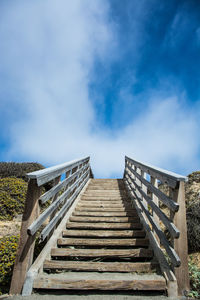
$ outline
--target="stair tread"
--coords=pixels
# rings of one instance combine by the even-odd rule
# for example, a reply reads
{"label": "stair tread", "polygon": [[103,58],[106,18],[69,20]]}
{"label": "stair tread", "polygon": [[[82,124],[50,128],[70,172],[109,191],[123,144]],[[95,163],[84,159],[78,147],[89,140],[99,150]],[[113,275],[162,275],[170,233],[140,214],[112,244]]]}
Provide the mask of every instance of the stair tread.
{"label": "stair tread", "polygon": [[63,231],[63,236],[67,236],[90,237],[105,237],[103,238],[110,237],[130,237],[141,236],[145,235],[145,231],[141,230],[125,230],[121,231],[107,230],[69,230],[69,229]]}
{"label": "stair tread", "polygon": [[82,238],[76,239],[78,238],[60,238],[57,240],[57,244],[60,246],[68,245],[83,246],[113,246],[117,247],[122,246],[145,246],[145,247],[149,245],[149,243],[148,239],[140,238],[117,239],[108,238],[110,239],[108,239]]}
{"label": "stair tread", "polygon": [[69,270],[76,271],[74,270],[84,271],[88,271],[107,272],[151,272],[157,268],[158,268],[158,264],[157,263],[147,262],[92,262],[74,261],[54,260],[46,260],[44,263],[44,269],[52,269]]}
{"label": "stair tread", "polygon": [[136,229],[142,228],[142,226],[140,222],[134,223],[129,222],[119,223],[112,223],[108,222],[106,223],[100,222],[102,223],[98,223],[78,222],[68,222],[66,225],[67,228],[82,228],[89,229],[87,228],[94,229],[108,229],[106,230],[113,229],[127,229],[138,228]]}
{"label": "stair tread", "polygon": [[149,258],[153,256],[153,251],[149,249],[142,248],[132,249],[78,249],[58,248],[52,248],[51,253],[52,256],[56,256],[81,257],[116,257],[120,258],[130,257],[134,258],[135,257],[149,257]]}
{"label": "stair tread", "polygon": [[93,217],[89,216],[85,217],[77,216],[72,216],[68,219],[71,221],[86,222],[118,222],[138,222],[139,220],[140,219],[136,216],[137,217]]}
{"label": "stair tread", "polygon": [[87,289],[114,290],[118,289],[123,290],[166,290],[166,282],[163,276],[155,274],[143,274],[143,275],[127,273],[112,273],[112,280],[110,277],[110,273],[82,272],[69,272],[62,274],[51,274],[39,275],[34,281],[33,286],[34,288],[63,289]]}
{"label": "stair tread", "polygon": [[109,216],[113,217],[128,216],[133,216],[137,217],[137,216],[136,212],[132,211],[134,212],[128,211],[130,212],[123,211],[125,212],[95,212],[79,211],[74,211],[72,215],[75,216],[88,216],[99,217],[103,216],[105,217]]}

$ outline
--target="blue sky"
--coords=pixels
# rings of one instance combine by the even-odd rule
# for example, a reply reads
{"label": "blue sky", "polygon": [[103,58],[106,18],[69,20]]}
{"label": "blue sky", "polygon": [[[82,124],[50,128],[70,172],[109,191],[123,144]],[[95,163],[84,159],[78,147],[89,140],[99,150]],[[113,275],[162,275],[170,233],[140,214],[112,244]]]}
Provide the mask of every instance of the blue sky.
{"label": "blue sky", "polygon": [[96,177],[122,177],[124,164],[124,155],[150,163],[185,175],[200,168],[200,4],[199,0],[181,1],[165,0],[76,0],[72,1],[60,0],[0,1],[0,123],[1,127],[0,138],[0,161],[37,161],[48,166],[91,154],[91,163]]}

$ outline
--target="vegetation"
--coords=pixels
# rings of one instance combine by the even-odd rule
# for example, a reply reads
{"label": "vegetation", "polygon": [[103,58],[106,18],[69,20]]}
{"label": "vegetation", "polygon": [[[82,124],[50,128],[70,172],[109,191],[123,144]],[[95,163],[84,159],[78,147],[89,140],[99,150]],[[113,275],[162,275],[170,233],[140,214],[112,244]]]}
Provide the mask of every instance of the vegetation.
{"label": "vegetation", "polygon": [[192,256],[190,256],[189,263],[189,268],[190,284],[191,292],[190,290],[189,296],[197,299],[200,299],[200,269],[192,260]]}
{"label": "vegetation", "polygon": [[1,239],[0,240],[0,295],[6,293],[8,293],[9,290],[13,267],[15,259],[18,241],[19,237],[17,236],[8,236],[10,237],[5,237]]}
{"label": "vegetation", "polygon": [[28,178],[26,177],[26,173],[28,173],[42,169],[44,169],[44,166],[38,163],[34,163],[32,162],[28,163],[24,163],[6,162],[0,162],[0,178],[10,177],[14,177],[24,179],[22,180],[28,181]]}
{"label": "vegetation", "polygon": [[4,179],[0,179],[0,208],[1,206],[0,215],[0,220],[12,220],[14,216],[19,215],[17,214],[22,214],[24,209],[24,205],[27,188],[27,184],[23,179],[15,178],[2,178]]}

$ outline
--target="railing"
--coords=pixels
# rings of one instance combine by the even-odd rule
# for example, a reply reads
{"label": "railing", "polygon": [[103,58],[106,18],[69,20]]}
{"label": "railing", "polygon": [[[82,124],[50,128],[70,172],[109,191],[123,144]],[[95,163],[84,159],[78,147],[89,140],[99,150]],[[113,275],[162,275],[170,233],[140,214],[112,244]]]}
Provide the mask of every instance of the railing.
{"label": "railing", "polygon": [[[62,219],[88,180],[93,175],[89,163],[89,157],[87,157],[82,159],[76,160],[42,170],[27,174],[29,181],[25,205],[24,214],[23,214],[19,245],[11,283],[10,294],[20,294],[26,278],[28,270],[32,264],[36,235],[40,234],[40,240],[43,241],[50,238],[51,234],[56,231],[56,227]],[[42,193],[43,186],[50,181],[53,186],[52,188],[43,194]],[[61,175],[65,173],[65,179],[61,181]],[[46,205],[46,209],[45,209],[43,204],[47,203],[47,200],[49,205]],[[40,215],[40,207],[43,207],[42,213]]]}
{"label": "railing", "polygon": [[[187,181],[187,177],[186,177],[154,167],[132,159],[128,157],[125,157],[125,162],[124,181],[131,197],[134,203],[139,216],[148,235],[150,243],[153,248],[155,255],[159,262],[161,270],[167,281],[168,287],[168,294],[175,297],[177,294],[182,294],[189,289],[188,261],[187,257],[188,253],[187,248],[187,236],[184,183]],[[159,182],[160,183],[167,185],[170,192],[169,195],[161,191],[158,187]]]}

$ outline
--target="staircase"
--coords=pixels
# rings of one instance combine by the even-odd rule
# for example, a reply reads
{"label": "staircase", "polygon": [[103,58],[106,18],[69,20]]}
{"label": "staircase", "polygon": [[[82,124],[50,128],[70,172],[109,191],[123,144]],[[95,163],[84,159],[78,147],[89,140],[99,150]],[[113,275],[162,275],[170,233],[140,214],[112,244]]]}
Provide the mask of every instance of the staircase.
{"label": "staircase", "polygon": [[[43,291],[47,294],[54,290],[62,290],[63,294],[76,290],[99,290],[99,294],[103,290],[143,291],[149,295],[149,291],[160,293],[167,292],[168,296],[177,299],[177,295],[185,295],[189,289],[186,213],[184,184],[187,178],[181,175],[149,165],[125,156],[125,163],[123,179],[94,179],[89,158],[90,156],[27,174],[29,180],[21,228],[19,244],[16,257],[10,289],[10,294],[21,294],[25,296],[31,295],[32,291]],[[35,241],[38,235],[45,245],[33,262]],[[165,184],[170,191],[170,195],[165,194],[158,187],[159,182]],[[47,183],[51,188],[42,194]]]}
{"label": "staircase", "polygon": [[159,269],[152,250],[149,246],[149,241],[141,224],[135,208],[132,206],[131,201],[127,194],[123,180],[107,179],[91,179],[89,184],[77,204],[66,225],[66,230],[63,230],[62,237],[57,239],[57,246],[51,249],[51,258],[45,260],[43,267],[43,272],[38,275],[34,282],[33,289],[91,290],[147,290],[162,291],[166,290],[166,283],[165,278],[157,272]]}

